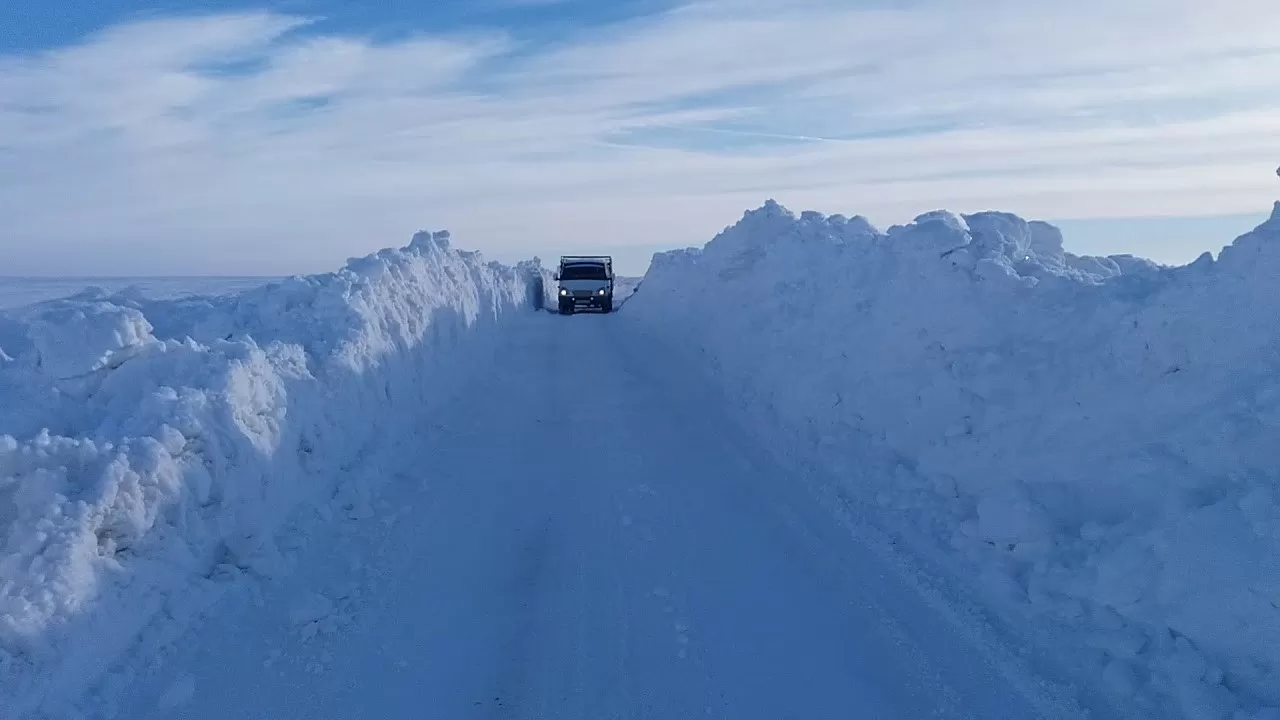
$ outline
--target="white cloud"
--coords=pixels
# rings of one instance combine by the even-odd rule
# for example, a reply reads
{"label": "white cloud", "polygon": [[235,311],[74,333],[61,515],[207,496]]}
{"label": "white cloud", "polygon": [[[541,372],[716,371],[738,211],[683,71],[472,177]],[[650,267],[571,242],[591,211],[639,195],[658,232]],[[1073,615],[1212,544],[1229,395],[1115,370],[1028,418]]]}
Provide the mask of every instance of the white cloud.
{"label": "white cloud", "polygon": [[866,214],[883,225],[938,206],[962,210],[997,208],[1053,217],[1254,212],[1274,197],[1274,169],[1280,150],[1280,18],[1268,0],[1087,0],[1055,5],[996,0],[922,0],[902,9],[852,6],[832,0],[798,0],[783,14],[761,0],[710,0],[536,45],[518,32],[418,37],[380,44],[359,36],[318,35],[306,20],[266,12],[162,19],[107,29],[78,45],[0,61],[0,248],[9,262],[0,272],[286,272],[325,269],[349,256],[397,242],[421,226],[452,228],[462,243],[507,257],[597,247],[696,244],[768,196],[798,207]]}

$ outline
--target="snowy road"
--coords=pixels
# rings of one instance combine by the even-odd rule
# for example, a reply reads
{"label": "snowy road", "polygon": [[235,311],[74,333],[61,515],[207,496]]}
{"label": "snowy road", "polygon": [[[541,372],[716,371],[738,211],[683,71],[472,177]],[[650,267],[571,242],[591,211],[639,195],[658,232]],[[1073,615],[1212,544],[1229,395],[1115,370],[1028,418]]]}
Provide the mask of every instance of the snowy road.
{"label": "snowy road", "polygon": [[854,541],[731,421],[710,390],[686,373],[669,371],[670,358],[627,331],[625,317],[540,315],[507,339],[498,373],[464,392],[445,428],[424,428],[402,481],[391,485],[364,520],[335,519],[333,533],[321,533],[300,553],[299,570],[255,599],[230,598],[156,667],[137,667],[114,696],[118,718],[440,718],[727,718],[1038,718],[1027,701],[921,601]]}

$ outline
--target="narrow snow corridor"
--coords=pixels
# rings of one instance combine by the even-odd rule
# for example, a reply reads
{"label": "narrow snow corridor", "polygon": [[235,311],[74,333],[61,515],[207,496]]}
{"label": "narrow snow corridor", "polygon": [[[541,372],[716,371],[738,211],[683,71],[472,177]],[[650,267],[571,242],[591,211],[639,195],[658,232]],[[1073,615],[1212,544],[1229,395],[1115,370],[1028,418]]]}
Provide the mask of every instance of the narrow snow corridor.
{"label": "narrow snow corridor", "polygon": [[93,703],[123,718],[384,718],[581,718],[805,718],[1028,718],[1044,716],[886,569],[857,545],[765,455],[696,379],[664,369],[669,360],[611,316],[560,317],[539,312],[504,340],[502,371],[478,380],[448,411],[446,425],[421,428],[420,443],[405,459],[404,479],[389,483],[371,518],[335,517],[302,553],[298,571],[256,596],[228,598],[159,662],[120,669]]}

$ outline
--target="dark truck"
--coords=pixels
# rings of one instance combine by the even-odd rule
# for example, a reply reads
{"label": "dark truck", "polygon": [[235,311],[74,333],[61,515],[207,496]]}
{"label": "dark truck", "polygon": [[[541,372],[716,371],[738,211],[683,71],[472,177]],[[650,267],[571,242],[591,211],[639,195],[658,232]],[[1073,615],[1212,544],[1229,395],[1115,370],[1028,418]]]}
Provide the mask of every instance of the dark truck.
{"label": "dark truck", "polygon": [[571,314],[581,308],[591,308],[606,313],[612,312],[613,306],[614,276],[611,256],[562,256],[555,278],[558,284],[558,294],[559,312],[563,314]]}

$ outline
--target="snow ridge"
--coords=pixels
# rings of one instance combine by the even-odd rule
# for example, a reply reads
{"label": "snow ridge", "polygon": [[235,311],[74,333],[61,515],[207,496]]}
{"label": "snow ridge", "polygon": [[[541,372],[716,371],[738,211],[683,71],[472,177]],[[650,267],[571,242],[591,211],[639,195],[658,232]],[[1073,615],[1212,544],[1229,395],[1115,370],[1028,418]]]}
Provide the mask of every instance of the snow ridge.
{"label": "snow ridge", "polygon": [[450,247],[446,232],[422,232],[406,247],[351,260],[339,272],[289,279],[233,296],[150,302],[134,294],[93,291],[0,315],[0,526],[6,531],[0,558],[0,680],[6,717],[67,709],[156,618],[181,622],[241,577],[271,577],[288,569],[276,538],[298,509],[361,513],[368,488],[380,481],[375,450],[410,441],[464,373],[484,372],[490,339],[523,308],[540,305],[548,274],[536,260],[511,268]]}
{"label": "snow ridge", "polygon": [[[1185,267],[1165,267],[1132,256],[1082,257],[1066,253],[1058,229],[1002,212],[959,215],[939,210],[883,232],[861,217],[790,211],[770,200],[704,246],[658,254],[626,314],[676,342],[698,348],[728,388],[824,453],[833,465],[867,442],[898,458],[896,467],[846,468],[854,490],[900,530],[949,557],[959,576],[976,578],[990,601],[1024,616],[1026,630],[1061,648],[1083,680],[1108,688],[1115,702],[1141,714],[1203,718],[1280,718],[1280,514],[1275,491],[1280,463],[1280,292],[1280,203],[1269,221],[1225,247],[1216,261],[1207,254]],[[690,297],[715,298],[691,313],[684,306]]]}

